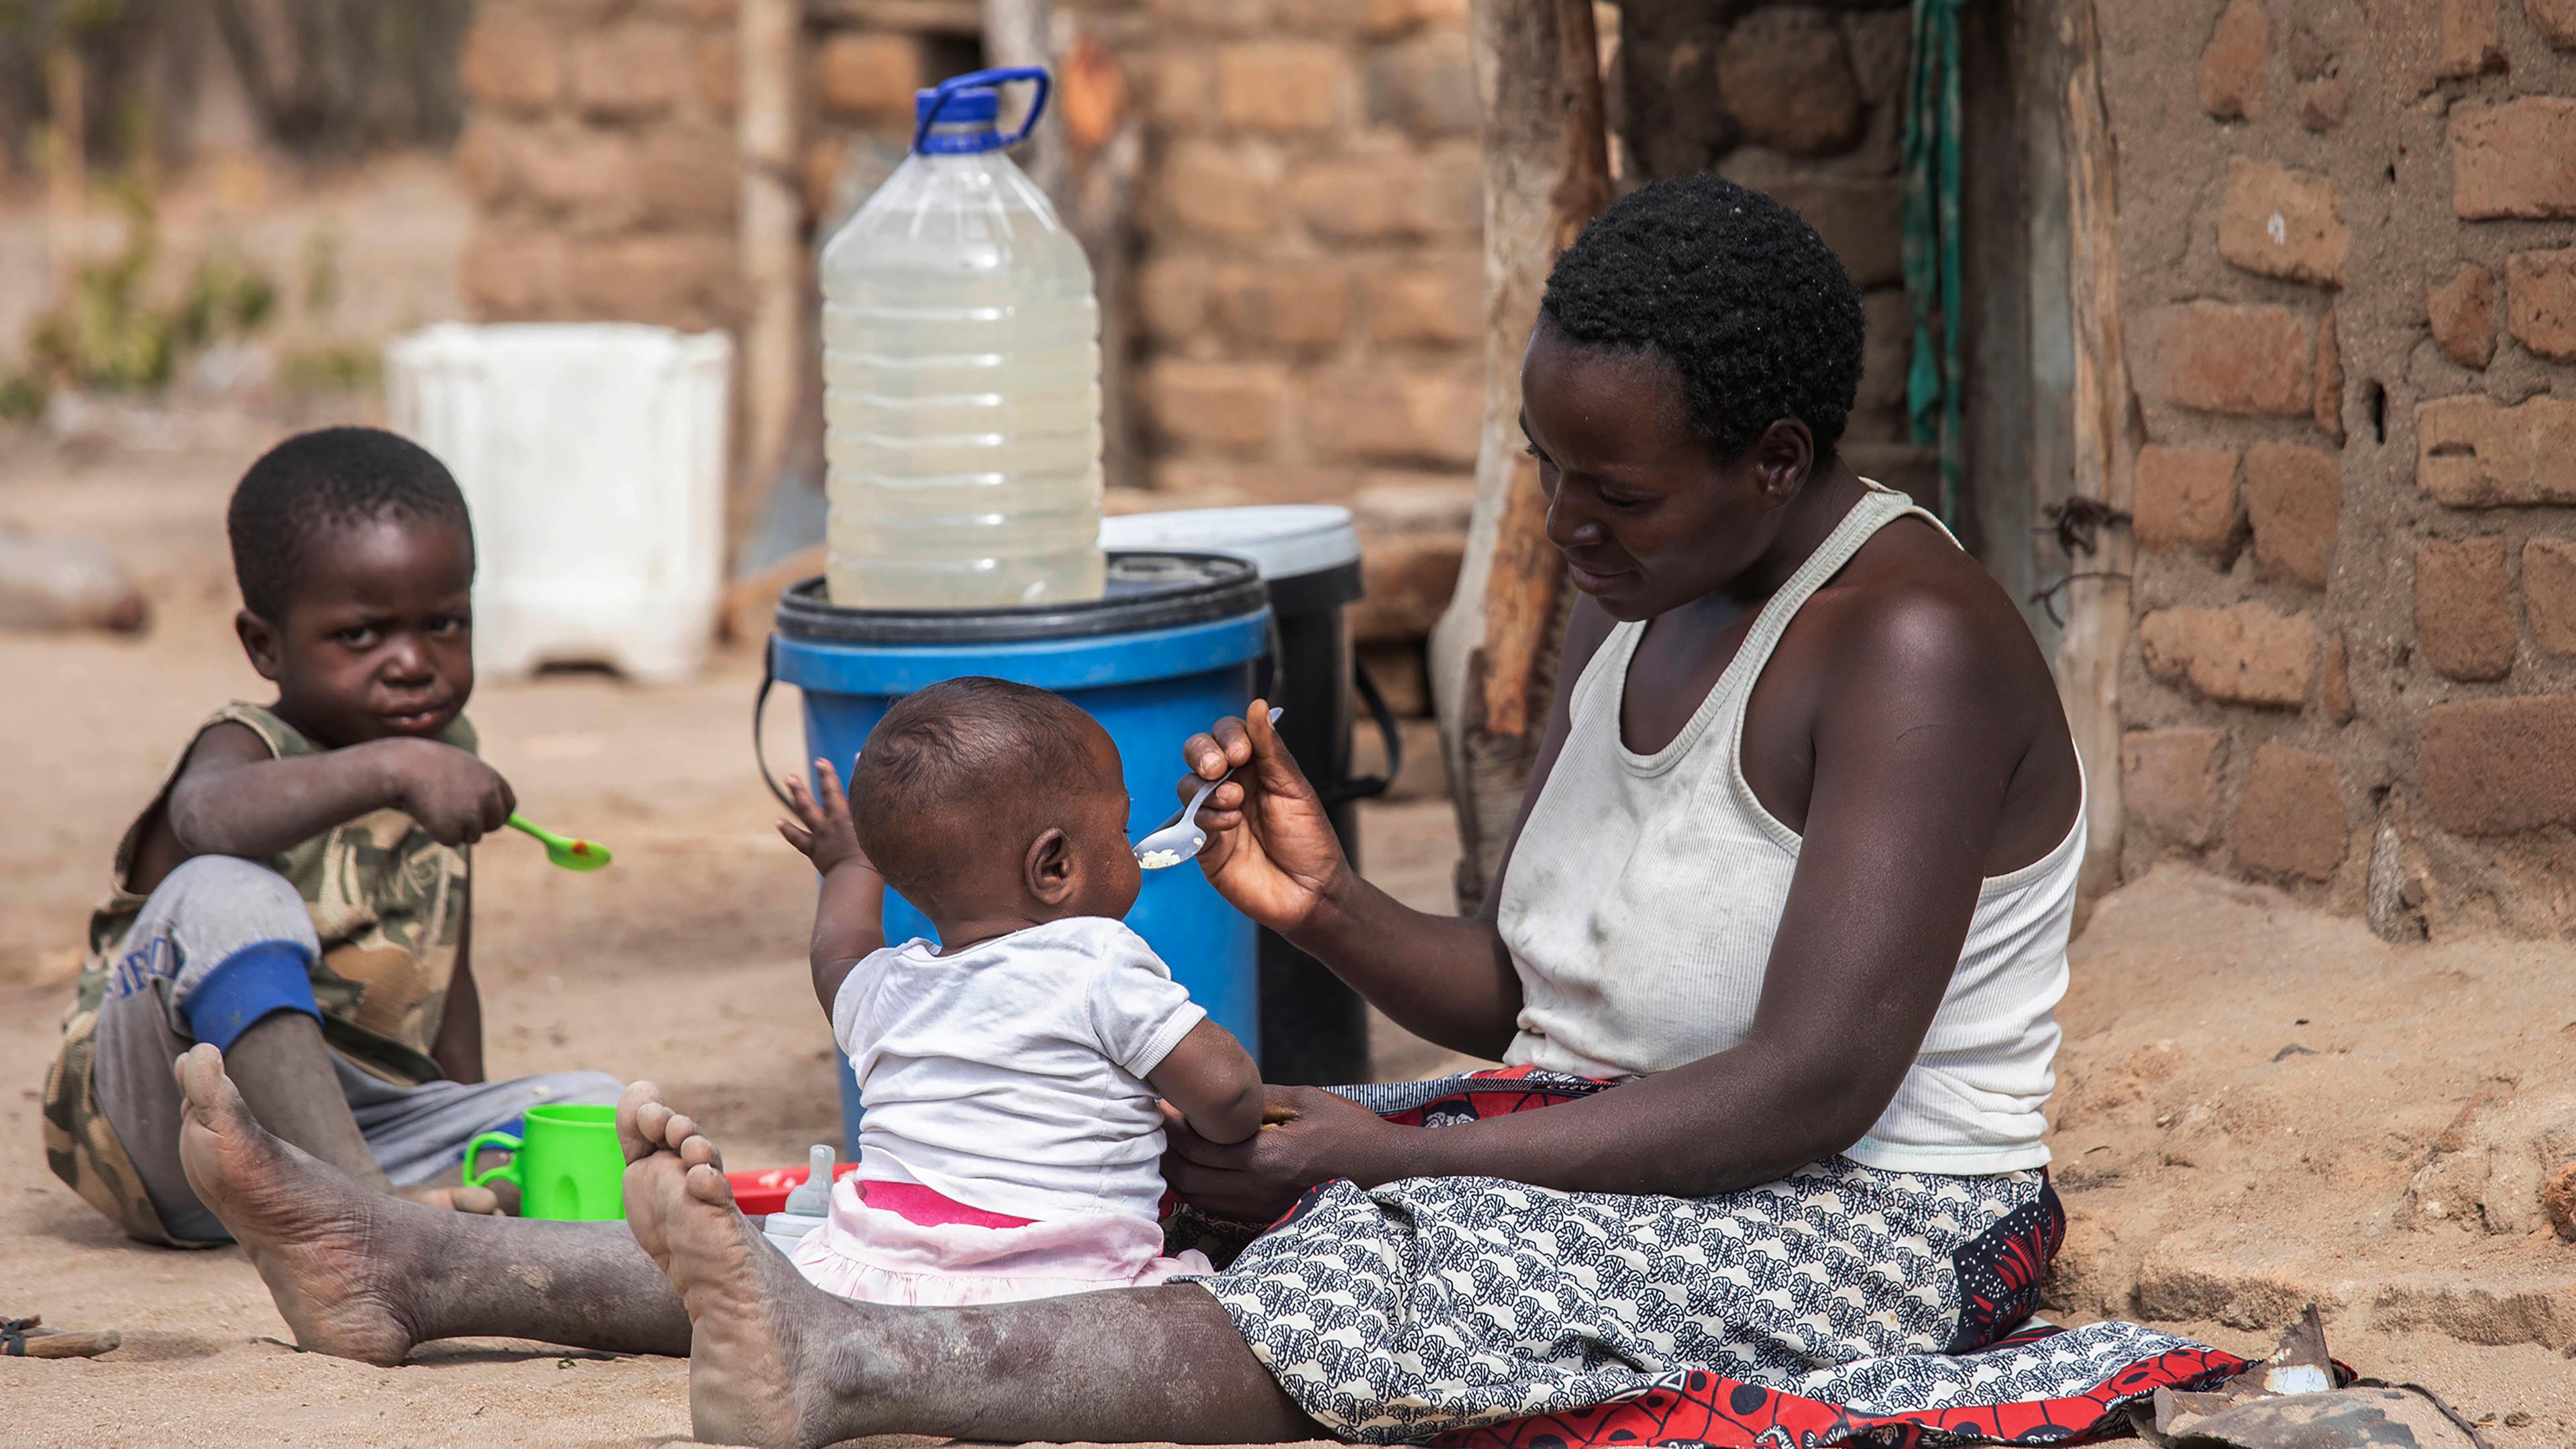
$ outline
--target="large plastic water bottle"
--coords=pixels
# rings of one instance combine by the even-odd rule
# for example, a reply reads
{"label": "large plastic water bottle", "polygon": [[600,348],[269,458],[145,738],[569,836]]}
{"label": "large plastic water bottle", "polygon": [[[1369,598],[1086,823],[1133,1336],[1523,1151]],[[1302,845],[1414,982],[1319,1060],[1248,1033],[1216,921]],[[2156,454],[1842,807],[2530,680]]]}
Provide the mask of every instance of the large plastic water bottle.
{"label": "large plastic water bottle", "polygon": [[[825,246],[820,261],[829,522],[826,583],[832,603],[865,608],[984,608],[1095,598],[1102,592],[1103,560],[1097,542],[1102,500],[1098,317],[1091,270],[1078,242],[1003,149],[1025,137],[1047,101],[1047,73],[1035,68],[969,73],[918,94],[913,152]],[[1025,79],[1038,87],[1026,123],[1008,137],[997,131],[997,85]]]}

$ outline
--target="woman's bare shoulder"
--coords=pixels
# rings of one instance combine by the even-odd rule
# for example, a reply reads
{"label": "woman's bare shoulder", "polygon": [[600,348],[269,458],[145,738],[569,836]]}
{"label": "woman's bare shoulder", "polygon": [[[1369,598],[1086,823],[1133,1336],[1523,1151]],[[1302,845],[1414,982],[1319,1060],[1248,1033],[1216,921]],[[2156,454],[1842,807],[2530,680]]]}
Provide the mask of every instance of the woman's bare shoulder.
{"label": "woman's bare shoulder", "polygon": [[1904,519],[1882,530],[1801,610],[1775,654],[1776,700],[1790,710],[1788,737],[1813,739],[1822,721],[1903,720],[1902,728],[1946,722],[1976,751],[2013,762],[2066,729],[2053,675],[2018,607],[1992,575],[1929,524]]}
{"label": "woman's bare shoulder", "polygon": [[1963,770],[1982,762],[2007,783],[1988,875],[2029,863],[2062,839],[2081,801],[2080,771],[2053,674],[2018,606],[1991,574],[1928,525],[1883,530],[1836,582],[1830,609],[1818,611],[1812,718],[1857,726],[1845,739],[1876,742],[1929,726],[1956,741]]}
{"label": "woman's bare shoulder", "polygon": [[1888,655],[1911,656],[1922,666],[1959,668],[1991,677],[1994,671],[2047,674],[2047,665],[2017,604],[1984,566],[1924,520],[1908,517],[1884,527],[1818,595],[1814,622],[1825,626],[1833,653],[1858,664],[1885,659]]}

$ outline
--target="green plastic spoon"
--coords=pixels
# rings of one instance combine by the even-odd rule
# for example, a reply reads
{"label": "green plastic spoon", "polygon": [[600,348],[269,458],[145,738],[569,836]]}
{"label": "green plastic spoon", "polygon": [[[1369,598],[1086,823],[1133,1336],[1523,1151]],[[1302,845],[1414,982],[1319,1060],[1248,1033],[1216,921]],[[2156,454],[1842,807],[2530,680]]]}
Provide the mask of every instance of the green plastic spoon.
{"label": "green plastic spoon", "polygon": [[584,839],[570,839],[547,830],[514,813],[506,823],[543,843],[551,864],[571,871],[586,872],[602,869],[611,863],[611,852],[604,844]]}

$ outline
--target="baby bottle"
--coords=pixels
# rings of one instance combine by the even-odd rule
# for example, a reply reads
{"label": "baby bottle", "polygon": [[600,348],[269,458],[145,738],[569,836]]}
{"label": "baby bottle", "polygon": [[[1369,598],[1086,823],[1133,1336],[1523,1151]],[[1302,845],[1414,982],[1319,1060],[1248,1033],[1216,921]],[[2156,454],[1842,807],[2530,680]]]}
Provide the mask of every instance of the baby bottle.
{"label": "baby bottle", "polygon": [[792,1253],[805,1234],[821,1224],[827,1215],[837,1153],[830,1145],[815,1145],[809,1151],[809,1176],[791,1192],[782,1211],[769,1215],[763,1225],[763,1233],[784,1252]]}

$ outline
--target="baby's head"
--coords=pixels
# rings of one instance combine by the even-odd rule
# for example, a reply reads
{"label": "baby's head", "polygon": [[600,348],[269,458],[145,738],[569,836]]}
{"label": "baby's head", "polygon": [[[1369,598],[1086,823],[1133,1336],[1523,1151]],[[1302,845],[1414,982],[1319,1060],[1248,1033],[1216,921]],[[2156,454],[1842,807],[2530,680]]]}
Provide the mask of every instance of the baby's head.
{"label": "baby's head", "polygon": [[849,796],[859,844],[894,889],[938,923],[1035,922],[1083,916],[1122,918],[1134,903],[1142,880],[1126,830],[1130,806],[1117,747],[1096,720],[1049,691],[990,678],[968,677],[932,685],[897,702],[871,733],[851,773]]}
{"label": "baby's head", "polygon": [[448,470],[420,446],[380,429],[341,427],[291,436],[250,465],[231,498],[227,521],[234,566],[244,605],[235,626],[255,668],[278,687],[280,713],[324,747],[339,747],[392,736],[436,737],[460,714],[474,685],[469,600],[476,553],[464,499]]}

